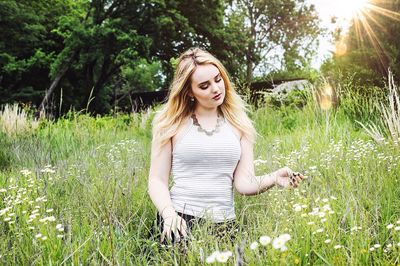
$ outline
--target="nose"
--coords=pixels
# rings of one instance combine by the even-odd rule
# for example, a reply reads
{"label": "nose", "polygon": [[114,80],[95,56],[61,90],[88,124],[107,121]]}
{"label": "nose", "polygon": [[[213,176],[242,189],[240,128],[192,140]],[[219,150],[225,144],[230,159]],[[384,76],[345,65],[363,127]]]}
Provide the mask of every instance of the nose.
{"label": "nose", "polygon": [[217,93],[221,90],[220,89],[217,83],[213,82],[212,85],[212,91],[213,93]]}

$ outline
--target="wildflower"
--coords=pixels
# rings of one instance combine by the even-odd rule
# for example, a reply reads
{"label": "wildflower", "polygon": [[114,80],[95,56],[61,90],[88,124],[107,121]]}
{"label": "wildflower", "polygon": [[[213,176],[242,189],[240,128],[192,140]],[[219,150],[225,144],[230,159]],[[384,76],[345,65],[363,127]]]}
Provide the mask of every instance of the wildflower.
{"label": "wildflower", "polygon": [[41,238],[43,241],[47,239],[47,236],[44,236]]}
{"label": "wildflower", "polygon": [[294,211],[296,212],[300,212],[302,209],[303,208],[299,205],[295,205],[294,207]]}
{"label": "wildflower", "polygon": [[325,203],[329,201],[329,199],[327,198],[323,198],[322,201],[323,202]]}
{"label": "wildflower", "polygon": [[323,223],[327,221],[326,217],[325,219],[324,217],[322,220],[321,218],[321,223]]}
{"label": "wildflower", "polygon": [[60,234],[56,236],[58,237],[56,238],[63,238],[65,236],[61,234]]}
{"label": "wildflower", "polygon": [[37,238],[41,238],[43,235],[40,233],[39,233],[34,236]]}
{"label": "wildflower", "polygon": [[46,212],[48,213],[53,212],[53,211],[52,207],[51,209],[47,209]]}
{"label": "wildflower", "polygon": [[387,229],[391,229],[395,226],[393,224],[389,224],[385,227],[387,227]]}
{"label": "wildflower", "polygon": [[26,169],[24,169],[19,172],[26,177],[31,174],[32,174],[32,172]]}
{"label": "wildflower", "polygon": [[326,212],[327,211],[331,211],[331,209],[329,205],[330,204],[326,204],[322,207],[322,211]]}
{"label": "wildflower", "polygon": [[327,243],[325,244],[331,243],[331,239],[327,239],[323,242],[325,243]]}
{"label": "wildflower", "polygon": [[55,173],[55,170],[48,168],[47,168],[40,170],[42,173]]}
{"label": "wildflower", "polygon": [[394,229],[395,231],[399,231],[400,230],[400,226],[396,226]]}
{"label": "wildflower", "polygon": [[287,250],[287,247],[285,245],[287,241],[291,239],[291,238],[289,234],[283,234],[276,238],[272,241],[272,245],[274,249],[278,249],[283,252]]}
{"label": "wildflower", "polygon": [[400,224],[400,220],[399,220],[395,223]]}
{"label": "wildflower", "polygon": [[375,243],[374,248],[376,248],[376,249],[381,247],[381,245],[380,244],[376,244]]}
{"label": "wildflower", "polygon": [[376,248],[372,247],[369,249],[371,252],[375,250],[375,249]]}
{"label": "wildflower", "polygon": [[312,225],[316,223],[312,221],[311,221],[306,224],[308,225]]}
{"label": "wildflower", "polygon": [[206,258],[206,263],[210,264],[215,262],[216,261],[216,257],[219,252],[218,251],[214,251],[211,255]]}
{"label": "wildflower", "polygon": [[291,238],[292,237],[288,234],[283,234],[279,236],[281,238],[285,240],[286,241],[290,240]]}
{"label": "wildflower", "polygon": [[6,217],[5,219],[4,217],[4,222],[10,221],[11,219],[11,217]]}
{"label": "wildflower", "polygon": [[343,247],[340,245],[336,245],[335,244],[334,249],[339,249]]}
{"label": "wildflower", "polygon": [[259,242],[252,242],[250,245],[250,249],[253,250],[257,249],[259,244],[257,243]]}
{"label": "wildflower", "polygon": [[319,228],[321,229],[316,230],[316,233],[321,233],[325,230],[323,228]]}
{"label": "wildflower", "polygon": [[216,256],[216,260],[219,262],[223,263],[227,262],[230,257],[232,256],[232,252],[231,251],[227,251],[225,252],[219,252]]}
{"label": "wildflower", "polygon": [[334,196],[331,196],[329,197],[333,200],[337,200],[338,199]]}
{"label": "wildflower", "polygon": [[265,246],[269,244],[270,244],[272,239],[268,236],[261,236],[259,240],[259,241],[261,244],[261,245]]}
{"label": "wildflower", "polygon": [[57,224],[56,227],[57,230],[61,232],[64,231],[64,228],[62,224]]}
{"label": "wildflower", "polygon": [[3,188],[1,188],[0,191],[0,193],[4,193],[8,191],[7,190]]}

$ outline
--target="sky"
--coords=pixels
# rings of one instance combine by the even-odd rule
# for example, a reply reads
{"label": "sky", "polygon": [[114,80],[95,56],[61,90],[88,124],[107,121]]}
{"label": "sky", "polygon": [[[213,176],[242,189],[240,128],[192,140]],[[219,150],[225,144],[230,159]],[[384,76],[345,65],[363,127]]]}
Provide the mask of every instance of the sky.
{"label": "sky", "polygon": [[[333,30],[338,24],[343,28],[348,28],[349,23],[352,13],[351,9],[348,7],[348,3],[355,0],[308,0],[309,4],[314,4],[319,15],[321,22],[321,26],[329,30]],[[322,64],[323,60],[330,57],[332,53],[330,51],[334,51],[334,45],[330,41],[328,36],[321,36],[320,39],[320,45],[318,51],[318,55],[313,62],[313,66],[317,68]],[[337,17],[337,25],[331,23],[331,17]]]}

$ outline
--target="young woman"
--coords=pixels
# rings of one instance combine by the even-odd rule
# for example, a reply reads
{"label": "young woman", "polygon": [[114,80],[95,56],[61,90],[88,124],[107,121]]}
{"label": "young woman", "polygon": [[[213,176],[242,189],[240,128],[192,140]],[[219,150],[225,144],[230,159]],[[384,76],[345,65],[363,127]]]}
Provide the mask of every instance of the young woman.
{"label": "young woman", "polygon": [[[186,237],[194,221],[200,219],[208,219],[215,223],[235,220],[233,186],[239,194],[250,195],[259,194],[276,185],[283,187],[297,187],[304,176],[286,167],[262,176],[255,176],[253,161],[253,148],[256,132],[246,113],[245,105],[232,86],[227,73],[221,62],[209,53],[199,48],[193,48],[183,53],[179,58],[167,102],[154,119],[151,162],[148,187],[150,197],[158,211],[161,224],[161,240],[182,237]],[[172,171],[173,185],[169,191],[169,176]]]}

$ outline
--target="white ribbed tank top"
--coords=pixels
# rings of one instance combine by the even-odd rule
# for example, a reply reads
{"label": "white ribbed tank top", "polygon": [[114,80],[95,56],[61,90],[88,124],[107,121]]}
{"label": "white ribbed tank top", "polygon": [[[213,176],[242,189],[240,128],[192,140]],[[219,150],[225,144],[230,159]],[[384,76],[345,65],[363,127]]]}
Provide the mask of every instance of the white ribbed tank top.
{"label": "white ribbed tank top", "polygon": [[219,131],[210,136],[198,131],[198,126],[194,125],[192,118],[189,118],[189,125],[181,137],[173,147],[172,156],[172,167],[173,185],[170,192],[172,202],[176,211],[193,216],[211,219],[214,222],[222,222],[226,220],[231,220],[236,218],[234,209],[233,186],[233,173],[238,163],[241,153],[241,149],[239,137],[234,132],[231,124],[226,120],[221,126]]}

